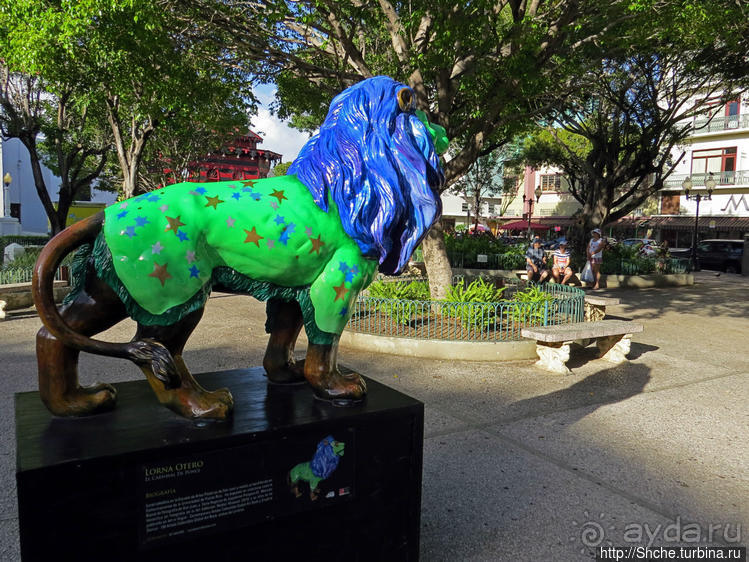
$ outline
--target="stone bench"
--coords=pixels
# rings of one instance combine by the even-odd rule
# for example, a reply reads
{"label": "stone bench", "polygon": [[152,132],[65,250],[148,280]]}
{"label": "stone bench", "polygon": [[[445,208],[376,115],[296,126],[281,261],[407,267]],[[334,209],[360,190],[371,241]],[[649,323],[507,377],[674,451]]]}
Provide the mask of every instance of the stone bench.
{"label": "stone bench", "polygon": [[600,320],[591,322],[583,322],[550,326],[521,328],[521,333],[523,337],[536,340],[536,349],[539,359],[535,365],[540,368],[559,374],[572,374],[566,364],[570,356],[570,345],[577,340],[596,340],[600,358],[615,364],[626,362],[626,355],[630,352],[631,334],[643,332],[643,326],[638,323],[620,320]]}
{"label": "stone bench", "polygon": [[[34,306],[30,281],[25,283],[21,283],[0,285],[0,311],[4,312],[26,308]],[[60,303],[70,291],[71,289],[67,281],[54,281],[53,288],[55,302]],[[0,313],[0,320],[4,319],[6,314]]]}
{"label": "stone bench", "polygon": [[621,301],[617,298],[586,294],[584,298],[584,319],[588,322],[599,321],[604,319],[606,311],[606,306],[611,306],[618,305]]}

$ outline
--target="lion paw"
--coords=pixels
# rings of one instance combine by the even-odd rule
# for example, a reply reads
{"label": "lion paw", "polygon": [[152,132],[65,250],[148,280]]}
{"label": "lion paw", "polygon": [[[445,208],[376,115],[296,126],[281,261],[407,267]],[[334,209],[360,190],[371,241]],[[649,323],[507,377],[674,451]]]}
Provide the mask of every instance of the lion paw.
{"label": "lion paw", "polygon": [[49,398],[42,395],[42,399],[47,407],[56,416],[85,416],[104,412],[114,409],[116,401],[116,391],[114,387],[105,383],[99,383],[89,386],[79,386],[75,390],[67,392],[60,398]]}
{"label": "lion paw", "polygon": [[297,384],[305,382],[304,371],[304,360],[293,362],[295,363],[286,363],[279,365],[274,365],[266,359],[264,362],[264,366],[266,373],[269,382],[275,384]]}
{"label": "lion paw", "polygon": [[229,389],[223,388],[213,391],[197,391],[193,389],[179,389],[174,392],[174,399],[167,406],[180,415],[195,420],[224,420],[232,413],[234,401]]}
{"label": "lion paw", "polygon": [[320,376],[313,380],[308,379],[313,389],[316,398],[320,400],[328,401],[337,406],[346,407],[355,405],[363,400],[367,391],[366,383],[362,377],[355,373],[342,374],[336,371],[336,372]]}

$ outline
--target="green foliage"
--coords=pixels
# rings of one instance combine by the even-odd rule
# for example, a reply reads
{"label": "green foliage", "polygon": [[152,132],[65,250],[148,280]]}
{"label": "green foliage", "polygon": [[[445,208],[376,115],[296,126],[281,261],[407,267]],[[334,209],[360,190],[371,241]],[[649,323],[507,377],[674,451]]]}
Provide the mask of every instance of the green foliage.
{"label": "green foliage", "polygon": [[[487,198],[502,197],[501,208],[506,209],[517,195],[517,186],[512,175],[513,163],[520,153],[520,144],[508,144],[499,149],[476,160],[465,175],[450,188],[451,192],[463,196],[472,209],[473,222],[480,222],[482,203]],[[506,172],[510,172],[507,182],[504,177]]]}
{"label": "green foliage", "polygon": [[414,281],[376,281],[371,284],[368,289],[369,296],[374,298],[393,299],[429,300],[429,289],[427,280],[423,281],[416,280]]}
{"label": "green foliage", "polygon": [[368,289],[369,297],[383,299],[378,305],[379,310],[390,317],[397,323],[406,325],[410,323],[418,313],[424,311],[424,301],[429,301],[429,287],[427,281],[396,282],[376,281],[370,285]]}
{"label": "green foliage", "polygon": [[507,287],[497,287],[492,283],[486,281],[482,278],[478,278],[466,286],[464,279],[449,288],[445,301],[459,303],[493,303],[502,299],[502,295]]}
{"label": "green foliage", "polygon": [[601,266],[601,273],[611,275],[621,274],[622,275],[636,275],[653,273],[657,267],[657,259],[653,257],[644,256],[640,253],[641,245],[625,246],[621,244],[614,246],[610,246],[603,254],[603,262]]}
{"label": "green foliage", "polygon": [[498,307],[497,303],[502,297],[505,287],[498,288],[480,278],[465,286],[465,281],[461,281],[453,286],[449,287],[445,301],[454,305],[442,308],[443,313],[459,318],[463,326],[469,328],[475,326],[489,326],[495,323]]}
{"label": "green foliage", "polygon": [[549,126],[537,131],[526,140],[523,161],[531,166],[551,165],[562,169],[568,184],[569,192],[583,207],[580,215],[585,227],[601,226],[625,216],[660,190],[684,154],[679,155],[679,148],[694,129],[695,118],[704,114],[722,100],[739,95],[742,87],[740,80],[731,81],[726,72],[712,62],[697,64],[693,58],[665,43],[641,52],[634,50],[623,55],[604,60],[596,67],[590,68],[581,79],[581,88],[569,98],[570,106],[554,114]]}
{"label": "green foliage", "polygon": [[[25,252],[12,261],[7,263],[3,263],[0,267],[0,271],[10,271],[17,272],[22,271],[28,273],[29,281],[31,281],[31,273],[42,250],[42,248],[35,246],[31,246],[26,248]],[[74,254],[68,254],[62,262],[61,265],[70,265],[73,261]]]}
{"label": "green foliage", "polygon": [[529,285],[526,289],[515,292],[512,297],[511,302],[523,304],[520,306],[507,308],[511,319],[520,324],[533,326],[538,325],[542,325],[546,319],[550,317],[554,310],[554,298],[552,294],[542,290],[541,285]]}
{"label": "green foliage", "polygon": [[477,263],[477,255],[482,254],[489,256],[489,263],[484,265],[509,270],[520,269],[524,268],[526,247],[524,244],[506,245],[489,233],[455,235],[451,234],[445,236],[445,243],[447,252],[454,266],[458,266],[458,259],[463,266],[472,266],[482,265]]}
{"label": "green foliage", "polygon": [[0,236],[0,260],[4,254],[4,251],[7,246],[12,243],[16,243],[23,246],[36,245],[42,246],[49,240],[49,236],[20,235],[22,236],[11,235],[6,236]]}
{"label": "green foliage", "polygon": [[284,162],[280,163],[273,168],[273,173],[274,171],[275,176],[281,176],[286,175],[287,172],[289,167],[290,167],[292,162],[288,161],[290,162]]}
{"label": "green foliage", "polygon": [[[217,149],[212,134],[245,133],[248,123],[247,110],[253,106],[247,62],[231,57],[230,37],[218,27],[208,32],[189,19],[193,7],[139,0],[87,0],[76,2],[48,2],[41,0],[20,0],[8,3],[0,13],[0,60],[16,75],[40,77],[41,98],[59,102],[66,99],[68,110],[77,116],[67,130],[76,130],[86,114],[87,124],[112,142],[128,197],[136,187],[140,172],[150,184],[159,181],[147,178],[150,171],[160,172],[164,161],[177,165],[180,155],[205,153],[205,145],[192,147],[202,141]],[[63,144],[75,145],[72,139],[53,137]],[[145,161],[148,169],[140,171],[141,163]]]}
{"label": "green foliage", "polygon": [[504,244],[490,233],[481,233],[471,234],[465,233],[459,236],[449,234],[445,236],[445,244],[448,252],[462,253],[468,255],[499,253],[503,253],[511,251],[512,247]]}
{"label": "green foliage", "polygon": [[2,268],[4,270],[15,269],[13,270],[28,269],[33,268],[40,252],[42,248],[30,247],[29,246],[23,254],[17,257],[14,260],[7,263],[3,263]]}
{"label": "green foliage", "polygon": [[[509,3],[499,4],[483,0],[467,3],[436,3],[424,0],[390,4],[338,2],[323,0],[313,3],[261,2],[251,11],[244,2],[209,2],[215,9],[204,12],[215,21],[231,21],[238,30],[271,30],[270,36],[245,39],[241,46],[248,57],[257,57],[261,49],[270,63],[265,69],[278,85],[278,115],[292,120],[293,125],[308,132],[315,129],[323,119],[330,99],[340,90],[368,75],[387,74],[415,88],[419,107],[430,112],[430,118],[446,126],[454,157],[446,164],[449,183],[462,177],[476,160],[511,140],[551,107],[560,106],[584,67],[621,45],[628,44],[631,15],[627,14],[628,0],[605,2],[563,0],[557,3],[538,2],[516,9]],[[215,18],[213,10],[222,11],[223,19]]]}

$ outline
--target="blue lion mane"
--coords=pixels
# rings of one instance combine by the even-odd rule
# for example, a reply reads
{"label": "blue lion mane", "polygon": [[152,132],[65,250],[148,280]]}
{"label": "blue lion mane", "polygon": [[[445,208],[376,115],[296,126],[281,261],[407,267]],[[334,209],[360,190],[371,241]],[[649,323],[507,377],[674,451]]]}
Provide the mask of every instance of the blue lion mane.
{"label": "blue lion mane", "polygon": [[307,142],[288,171],[306,185],[318,206],[327,212],[329,197],[335,202],[345,231],[358,245],[363,255],[380,261],[379,271],[388,274],[397,274],[405,267],[413,252],[441,213],[441,202],[437,191],[444,182],[444,175],[429,132],[412,111],[404,112],[398,107],[397,92],[406,86],[386,76],[377,76],[363,81],[345,90],[333,99],[328,114],[318,133]]}
{"label": "blue lion mane", "polygon": [[331,434],[318,443],[316,452],[313,458],[310,462],[310,467],[314,475],[322,479],[327,479],[337,467],[340,461],[340,457],[334,453],[332,444],[335,440]]}

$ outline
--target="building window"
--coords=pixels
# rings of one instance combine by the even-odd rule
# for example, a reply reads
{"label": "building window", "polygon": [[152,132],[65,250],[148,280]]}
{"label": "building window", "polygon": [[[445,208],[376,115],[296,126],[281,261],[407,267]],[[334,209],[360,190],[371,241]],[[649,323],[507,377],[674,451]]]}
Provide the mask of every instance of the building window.
{"label": "building window", "polygon": [[693,151],[692,158],[692,171],[693,181],[698,182],[703,182],[711,172],[713,173],[716,180],[720,184],[735,184],[735,178],[737,147],[730,147],[728,148],[721,148]]}
{"label": "building window", "polygon": [[725,129],[734,129],[739,128],[740,99],[735,99],[727,103],[725,107]]}
{"label": "building window", "polygon": [[540,176],[540,183],[542,191],[561,191],[561,174],[544,174]]}
{"label": "building window", "polygon": [[463,202],[461,208],[462,212],[468,212],[468,204],[467,202]]}
{"label": "building window", "polygon": [[488,203],[488,214],[493,215],[495,212],[495,204],[493,203]]}

